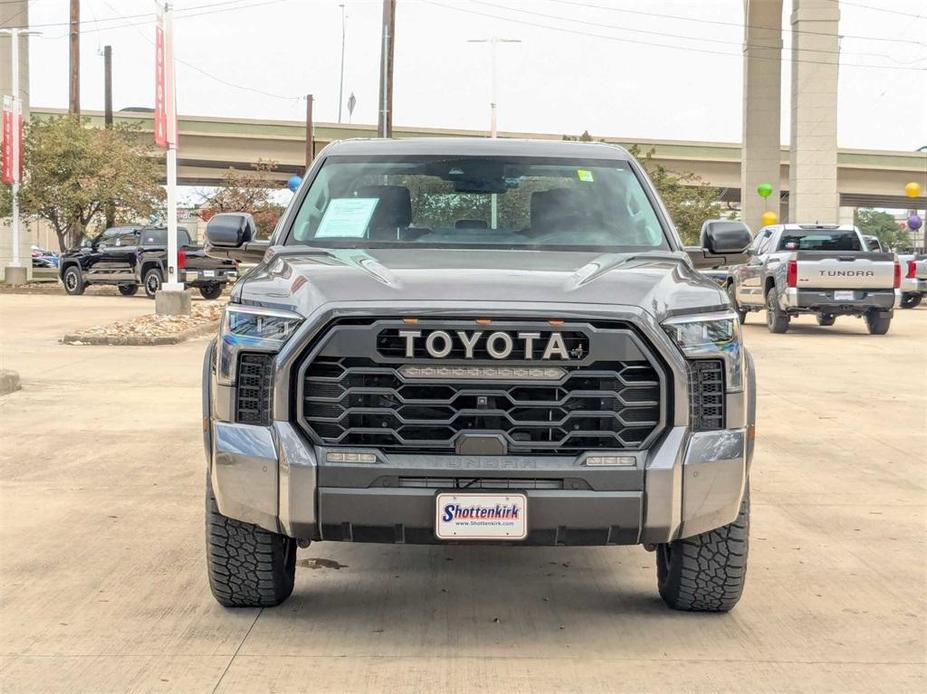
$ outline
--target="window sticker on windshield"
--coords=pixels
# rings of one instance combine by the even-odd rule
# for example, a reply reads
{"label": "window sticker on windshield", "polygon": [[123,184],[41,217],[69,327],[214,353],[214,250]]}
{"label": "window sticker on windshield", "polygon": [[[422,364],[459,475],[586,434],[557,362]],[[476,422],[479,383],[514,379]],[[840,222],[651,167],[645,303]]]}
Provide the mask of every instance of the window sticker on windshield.
{"label": "window sticker on windshield", "polygon": [[592,171],[583,169],[577,169],[577,175],[579,180],[583,182],[594,182],[594,177]]}
{"label": "window sticker on windshield", "polygon": [[353,238],[361,238],[365,236],[368,225],[380,198],[335,198],[330,201],[323,217],[315,234],[316,238],[346,237]]}

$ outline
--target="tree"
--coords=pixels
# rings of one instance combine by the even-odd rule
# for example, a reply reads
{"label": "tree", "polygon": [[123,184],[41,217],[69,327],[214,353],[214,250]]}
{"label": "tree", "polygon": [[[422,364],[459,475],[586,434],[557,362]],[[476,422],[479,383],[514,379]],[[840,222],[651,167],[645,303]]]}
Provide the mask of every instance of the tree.
{"label": "tree", "polygon": [[[654,147],[642,153],[640,146],[634,143],[626,148],[642,165],[659,193],[670,214],[675,226],[686,245],[697,245],[702,224],[708,219],[714,219],[722,216],[722,209],[718,191],[692,172],[674,172],[653,161]],[[582,141],[597,141],[585,130],[579,137],[563,136],[563,140]]]}
{"label": "tree", "polygon": [[[159,183],[161,167],[151,148],[139,138],[133,127],[118,123],[111,129],[90,128],[70,117],[54,117],[46,119],[35,118],[29,123],[24,142],[25,179],[20,191],[21,210],[25,214],[32,214],[48,221],[55,230],[62,251],[79,245],[88,227],[95,222],[102,222],[106,203],[111,200],[115,206],[117,223],[149,221],[160,212],[164,191]],[[4,208],[9,204],[9,187],[4,192]]]}
{"label": "tree", "polygon": [[276,168],[276,162],[265,160],[259,160],[252,171],[241,171],[231,168],[227,171],[222,187],[211,194],[204,195],[201,207],[200,216],[207,220],[214,214],[225,212],[245,212],[253,215],[259,238],[269,238],[285,207],[274,201],[272,195],[280,186],[274,181],[273,173]]}
{"label": "tree", "polygon": [[892,250],[899,251],[908,250],[912,248],[910,235],[899,225],[891,215],[885,212],[871,209],[857,209],[854,215],[854,224],[860,229],[863,234],[877,237]]}

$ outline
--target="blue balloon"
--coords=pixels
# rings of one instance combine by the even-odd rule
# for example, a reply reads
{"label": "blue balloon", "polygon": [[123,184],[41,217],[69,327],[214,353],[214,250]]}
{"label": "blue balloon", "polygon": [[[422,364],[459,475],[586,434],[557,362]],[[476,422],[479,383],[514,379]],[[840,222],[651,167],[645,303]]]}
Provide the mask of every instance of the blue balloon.
{"label": "blue balloon", "polygon": [[302,181],[301,177],[297,175],[294,175],[289,178],[287,182],[287,186],[292,192],[296,192]]}

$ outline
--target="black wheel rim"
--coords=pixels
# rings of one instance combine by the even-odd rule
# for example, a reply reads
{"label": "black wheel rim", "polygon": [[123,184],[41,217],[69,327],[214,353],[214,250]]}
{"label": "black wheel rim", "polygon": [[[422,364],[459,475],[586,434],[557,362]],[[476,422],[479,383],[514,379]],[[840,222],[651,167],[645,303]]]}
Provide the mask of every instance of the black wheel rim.
{"label": "black wheel rim", "polygon": [[78,287],[77,275],[75,271],[70,271],[66,274],[65,281],[65,285],[68,290],[74,290]]}
{"label": "black wheel rim", "polygon": [[773,299],[774,295],[771,291],[767,296],[767,315],[766,317],[768,326],[771,328],[774,323],[774,301]]}
{"label": "black wheel rim", "polygon": [[149,293],[152,294],[156,293],[158,291],[160,284],[159,278],[156,275],[152,274],[148,276],[146,283],[146,288]]}

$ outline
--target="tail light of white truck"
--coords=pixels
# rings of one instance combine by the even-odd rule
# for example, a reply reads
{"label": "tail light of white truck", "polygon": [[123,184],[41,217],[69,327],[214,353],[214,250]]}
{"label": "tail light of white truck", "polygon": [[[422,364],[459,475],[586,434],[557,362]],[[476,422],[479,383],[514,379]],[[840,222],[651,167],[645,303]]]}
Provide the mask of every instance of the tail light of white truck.
{"label": "tail light of white truck", "polygon": [[787,287],[792,288],[797,287],[798,265],[795,259],[787,261],[786,284]]}
{"label": "tail light of white truck", "polygon": [[896,260],[894,262],[894,277],[893,288],[896,289],[900,288],[901,284],[902,274],[901,269],[901,265],[900,261]]}
{"label": "tail light of white truck", "polygon": [[908,279],[916,279],[917,265],[916,261],[912,260],[908,260],[907,263],[906,275],[904,276]]}

